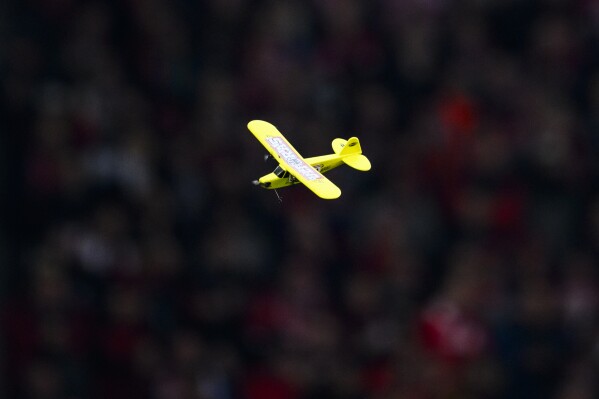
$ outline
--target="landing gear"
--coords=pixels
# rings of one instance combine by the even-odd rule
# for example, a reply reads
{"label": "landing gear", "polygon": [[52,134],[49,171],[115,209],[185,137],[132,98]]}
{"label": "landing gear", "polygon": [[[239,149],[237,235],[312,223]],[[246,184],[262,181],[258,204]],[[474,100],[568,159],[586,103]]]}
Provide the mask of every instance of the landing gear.
{"label": "landing gear", "polygon": [[282,200],[283,198],[281,197],[276,189],[274,189],[276,195],[280,203],[281,202],[282,204]]}

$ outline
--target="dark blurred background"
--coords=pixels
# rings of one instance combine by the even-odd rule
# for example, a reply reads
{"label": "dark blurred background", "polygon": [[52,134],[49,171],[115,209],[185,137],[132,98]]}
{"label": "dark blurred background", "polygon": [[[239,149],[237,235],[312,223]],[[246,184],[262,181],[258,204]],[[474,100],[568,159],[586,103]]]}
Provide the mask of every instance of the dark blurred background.
{"label": "dark blurred background", "polygon": [[[315,398],[382,399],[523,398],[598,399],[599,351],[599,2],[591,0],[271,0],[22,0],[0,2],[1,164],[0,301],[0,398],[302,399]],[[253,187],[251,181],[275,168],[261,160],[265,151],[245,127],[251,118],[273,122],[305,157],[331,152],[332,138],[358,136],[374,168],[366,174],[343,167],[327,175],[344,191],[339,201],[322,201],[300,185],[283,190],[280,204],[273,192]]]}

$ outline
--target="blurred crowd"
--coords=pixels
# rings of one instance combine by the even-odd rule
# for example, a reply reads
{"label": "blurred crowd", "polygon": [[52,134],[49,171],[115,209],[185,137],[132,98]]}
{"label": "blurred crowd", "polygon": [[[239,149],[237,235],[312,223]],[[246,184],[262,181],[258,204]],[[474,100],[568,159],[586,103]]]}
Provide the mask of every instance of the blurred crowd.
{"label": "blurred crowd", "polygon": [[[14,211],[8,242],[18,256],[3,268],[8,281],[0,302],[1,397],[5,398],[296,399],[327,398],[421,399],[486,398],[590,399],[599,397],[599,3],[592,0],[89,0],[23,0],[3,3],[0,19],[1,116],[9,127]],[[262,162],[265,151],[245,127],[252,118],[273,122],[305,157],[330,153],[332,138],[358,136],[374,168],[367,174],[343,167],[327,174],[344,192],[338,201],[322,201],[300,185],[283,190],[281,204],[273,192],[251,186],[252,180],[273,170],[275,165]]]}

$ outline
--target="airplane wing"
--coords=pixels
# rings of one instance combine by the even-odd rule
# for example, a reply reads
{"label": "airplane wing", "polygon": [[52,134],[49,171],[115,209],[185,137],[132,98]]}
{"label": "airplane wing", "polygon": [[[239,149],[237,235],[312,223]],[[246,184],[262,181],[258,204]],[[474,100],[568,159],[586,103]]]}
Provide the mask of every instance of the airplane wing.
{"label": "airplane wing", "polygon": [[253,120],[248,123],[248,128],[269,152],[281,165],[286,170],[317,195],[322,198],[327,199],[333,199],[338,198],[341,194],[341,190],[334,184],[317,170],[307,163],[305,160],[273,125],[267,122],[258,120]]}

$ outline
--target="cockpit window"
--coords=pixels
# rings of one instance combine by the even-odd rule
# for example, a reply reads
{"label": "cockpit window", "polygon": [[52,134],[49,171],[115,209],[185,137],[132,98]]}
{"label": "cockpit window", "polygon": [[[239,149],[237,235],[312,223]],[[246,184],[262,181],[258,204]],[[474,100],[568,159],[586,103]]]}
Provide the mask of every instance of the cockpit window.
{"label": "cockpit window", "polygon": [[278,177],[281,178],[283,178],[287,176],[287,172],[279,166],[277,166],[273,173]]}

